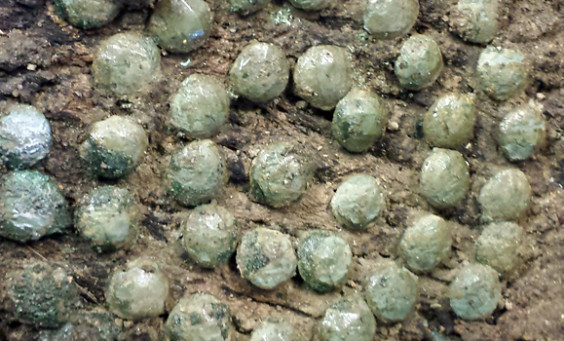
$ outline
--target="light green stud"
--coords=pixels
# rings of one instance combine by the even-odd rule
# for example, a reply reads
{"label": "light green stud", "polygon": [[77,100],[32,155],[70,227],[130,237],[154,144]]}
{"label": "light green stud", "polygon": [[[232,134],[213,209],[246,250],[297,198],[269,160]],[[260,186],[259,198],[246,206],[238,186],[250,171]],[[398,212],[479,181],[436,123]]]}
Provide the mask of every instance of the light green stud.
{"label": "light green stud", "polygon": [[371,269],[370,274],[365,286],[365,298],[371,310],[376,316],[380,320],[384,322],[398,322],[404,320],[413,310],[418,296],[417,277],[401,266],[390,260],[382,260]]}
{"label": "light green stud", "polygon": [[511,222],[500,222],[487,225],[483,230],[476,243],[476,260],[481,263],[486,264],[497,270],[500,274],[504,274],[514,269],[517,257],[517,251],[522,240],[523,230],[519,225]]}
{"label": "light green stud", "polygon": [[478,84],[481,90],[494,99],[500,101],[508,99],[523,91],[527,83],[529,66],[523,54],[517,50],[500,48],[491,46],[488,46],[480,55],[477,66]]}
{"label": "light green stud", "polygon": [[457,94],[445,94],[438,98],[425,114],[423,122],[423,130],[425,139],[431,146],[445,148],[460,148],[464,146],[473,139],[476,120],[476,110],[474,102],[474,96]]}
{"label": "light green stud", "polygon": [[310,287],[319,292],[326,292],[340,288],[347,281],[350,267],[352,262],[352,252],[347,242],[341,238],[328,232],[316,231],[310,234],[301,240],[298,247],[298,267],[300,275]]}
{"label": "light green stud", "polygon": [[185,206],[195,206],[206,203],[219,196],[221,193],[227,180],[227,176],[224,159],[217,145],[212,140],[197,140],[187,145],[175,153],[172,157],[169,171],[167,175],[169,191],[175,199]]}
{"label": "light green stud", "polygon": [[154,317],[163,314],[165,310],[165,301],[169,292],[169,287],[167,278],[161,272],[156,264],[150,261],[138,259],[129,263],[126,270],[119,270],[113,273],[109,280],[105,295],[109,310],[116,315],[124,319],[131,320],[140,320],[145,318]]}
{"label": "light green stud", "polygon": [[277,231],[265,228],[256,228],[245,233],[237,250],[236,260],[238,268],[242,276],[256,286],[263,289],[272,289],[294,276],[297,264],[297,259],[289,236]]}
{"label": "light green stud", "polygon": [[509,161],[521,161],[530,157],[541,147],[545,144],[547,132],[546,122],[542,115],[542,110],[540,106],[530,102],[529,105],[522,106],[515,109],[504,117],[499,126],[499,131],[498,142],[504,154]]}
{"label": "light green stud", "polygon": [[276,208],[284,207],[298,201],[305,194],[310,176],[310,169],[305,159],[295,147],[289,144],[283,143],[268,146],[259,153],[251,163],[250,188],[252,199],[260,203]]}
{"label": "light green stud", "polygon": [[497,173],[487,181],[481,190],[478,198],[482,211],[482,219],[487,222],[494,221],[517,220],[522,216],[530,205],[531,197],[531,188],[525,174],[517,169],[507,169]]}
{"label": "light green stud", "polygon": [[395,63],[395,73],[402,87],[411,90],[420,90],[433,84],[439,76],[443,67],[443,61],[440,49],[434,39],[426,35],[415,34],[408,39],[403,43],[398,57]]}
{"label": "light green stud", "polygon": [[190,258],[197,264],[206,268],[213,268],[227,262],[235,250],[237,239],[236,221],[232,214],[225,208],[214,203],[196,207],[190,214],[187,220],[182,222],[181,226],[183,233],[182,243]]}
{"label": "light green stud", "polygon": [[232,336],[231,315],[229,306],[210,294],[198,293],[191,296],[181,298],[169,315],[164,326],[164,330],[168,340],[191,340],[228,341],[232,340]]}
{"label": "light green stud", "polygon": [[98,252],[113,251],[117,249],[130,246],[136,240],[140,213],[137,204],[130,193],[127,189],[113,186],[101,186],[91,190],[79,201],[77,209],[75,213],[75,227],[82,237],[90,241],[93,248]]}
{"label": "light green stud", "polygon": [[337,104],[349,91],[353,85],[352,74],[353,76],[352,59],[350,54],[345,48],[328,45],[320,45],[309,48],[303,55],[299,57],[293,73],[294,87],[295,94],[305,100],[313,107],[324,110],[332,110]]}
{"label": "light green stud", "polygon": [[149,21],[148,27],[148,31],[154,38],[158,45],[169,52],[178,53],[188,53],[200,47],[207,39],[211,33],[213,20],[213,15],[207,3],[201,0],[162,0],[157,3]]}
{"label": "light green stud", "polygon": [[488,317],[495,309],[501,297],[501,287],[498,278],[497,272],[489,266],[480,264],[468,264],[458,269],[455,279],[450,285],[449,290],[450,304],[456,315],[465,320],[475,320]]}
{"label": "light green stud", "polygon": [[105,94],[128,97],[147,90],[151,82],[155,81],[159,77],[161,72],[160,61],[161,61],[159,49],[151,39],[135,33],[118,33],[101,42],[94,56],[92,66],[92,72],[95,88]]}
{"label": "light green stud", "polygon": [[230,81],[236,93],[254,102],[261,103],[267,102],[279,96],[286,88],[289,78],[289,65],[284,52],[281,48],[272,44],[259,42],[255,42],[245,46],[238,56],[229,72]]}
{"label": "light green stud", "polygon": [[54,0],[54,5],[57,12],[65,21],[67,21],[74,26],[84,29],[90,29],[102,27],[114,20],[119,13],[122,6],[121,1],[117,0]]}
{"label": "light green stud", "polygon": [[399,254],[405,261],[408,268],[416,272],[425,272],[430,271],[436,267],[439,263],[447,259],[450,253],[452,243],[451,228],[450,224],[438,216],[434,215],[426,215],[416,220],[414,224],[406,229],[401,239],[399,246]]}
{"label": "light green stud", "polygon": [[387,121],[387,108],[380,98],[370,91],[354,88],[341,100],[340,100],[335,109],[332,122],[332,133],[336,140],[346,149],[351,152],[363,152],[369,149],[383,134]]}
{"label": "light green stud", "polygon": [[376,330],[376,322],[374,316],[365,302],[361,297],[354,296],[344,298],[330,306],[326,311],[318,326],[319,332],[319,341],[347,341],[351,340],[360,341],[372,341]]}
{"label": "light green stud", "polygon": [[450,22],[452,27],[462,39],[474,43],[485,44],[494,39],[498,31],[498,0],[460,0],[452,12],[452,16]]}
{"label": "light green stud", "polygon": [[257,327],[252,332],[250,341],[298,341],[297,334],[293,326],[288,322],[282,319],[269,318],[264,321]]}
{"label": "light green stud", "polygon": [[224,85],[217,80],[210,76],[199,74],[193,74],[185,79],[176,93],[170,100],[170,123],[181,135],[192,139],[197,138],[210,138],[217,134],[220,129],[226,122],[229,115],[229,99]]}
{"label": "light green stud", "polygon": [[367,0],[364,12],[364,29],[378,39],[386,40],[398,38],[409,32],[415,23],[419,14],[419,4],[418,0]]}
{"label": "light green stud", "polygon": [[421,170],[420,181],[420,185],[421,193],[430,205],[439,209],[444,209],[454,207],[462,201],[468,192],[470,180],[469,168],[467,163],[461,153],[453,150],[435,148],[424,162]]}
{"label": "light green stud", "polygon": [[94,123],[87,138],[80,148],[80,155],[90,166],[94,174],[104,178],[115,179],[123,177],[134,171],[143,160],[148,146],[148,139],[143,127],[132,118],[119,116],[112,116],[107,119]]}
{"label": "light green stud", "polygon": [[355,229],[363,229],[376,220],[386,207],[385,196],[382,188],[376,179],[366,174],[357,174],[349,177],[339,186],[330,203],[332,213],[339,224],[346,228]]}

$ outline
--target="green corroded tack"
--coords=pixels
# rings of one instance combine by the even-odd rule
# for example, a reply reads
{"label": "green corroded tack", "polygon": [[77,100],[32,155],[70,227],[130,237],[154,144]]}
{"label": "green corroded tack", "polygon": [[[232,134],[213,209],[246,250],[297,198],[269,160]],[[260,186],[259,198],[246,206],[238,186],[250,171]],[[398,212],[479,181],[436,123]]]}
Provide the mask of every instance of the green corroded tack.
{"label": "green corroded tack", "polygon": [[0,236],[21,242],[33,241],[54,233],[59,233],[71,225],[71,219],[66,200],[56,185],[47,176],[35,171],[14,171],[4,177],[0,191]]}
{"label": "green corroded tack", "polygon": [[509,272],[514,268],[517,257],[517,251],[522,240],[523,230],[519,225],[511,222],[500,222],[487,225],[483,230],[476,243],[476,260],[481,263],[486,264],[490,266],[502,274]]}
{"label": "green corroded tack", "polygon": [[501,297],[501,287],[498,278],[497,272],[489,266],[480,264],[468,264],[458,269],[455,279],[450,285],[449,290],[450,304],[456,315],[465,320],[474,320],[484,318],[490,315],[495,309]]}
{"label": "green corroded tack", "polygon": [[399,254],[404,259],[407,266],[410,270],[417,272],[425,272],[430,271],[436,267],[440,262],[446,260],[450,253],[452,243],[451,228],[450,224],[438,216],[429,214],[417,219],[414,224],[406,229],[399,244]]}
{"label": "green corroded tack", "polygon": [[104,178],[115,179],[123,177],[134,171],[143,160],[148,144],[148,139],[143,127],[136,122],[132,117],[112,116],[107,119],[94,123],[86,140],[81,146],[80,151],[81,157],[88,162],[94,174]]}
{"label": "green corroded tack", "polygon": [[52,137],[50,125],[45,116],[34,107],[29,105],[17,104],[8,108],[6,115],[0,118],[0,161],[10,169],[19,169],[31,167],[46,157],[49,152],[52,145]]}
{"label": "green corroded tack", "polygon": [[478,84],[481,89],[492,98],[499,101],[505,100],[512,97],[525,88],[528,77],[528,64],[521,52],[513,49],[506,49],[489,46],[480,53],[477,66]]}
{"label": "green corroded tack", "polygon": [[265,7],[269,2],[269,0],[230,0],[231,7],[231,11],[240,13],[242,15],[247,15],[258,11]]}
{"label": "green corroded tack", "polygon": [[378,39],[394,39],[408,33],[416,22],[419,12],[419,2],[416,0],[368,0],[364,12],[364,29]]}
{"label": "green corroded tack", "polygon": [[399,266],[394,262],[390,260],[382,260],[372,268],[367,282],[365,286],[365,298],[371,310],[376,316],[376,317],[384,322],[396,322],[404,320],[413,309],[418,296],[417,277],[403,267]]}
{"label": "green corroded tack", "polygon": [[347,281],[350,267],[352,260],[352,252],[347,242],[341,238],[329,232],[316,231],[301,240],[298,246],[298,268],[300,275],[310,287],[319,292],[327,292],[341,287]]}
{"label": "green corroded tack", "polygon": [[380,214],[386,207],[384,192],[376,179],[366,174],[357,174],[349,177],[339,186],[331,201],[330,205],[334,216],[338,223],[344,227],[354,229],[361,229],[365,228],[371,223],[377,219]]}
{"label": "green corroded tack", "polygon": [[313,11],[320,10],[327,7],[332,3],[335,1],[331,0],[290,0],[290,3],[295,7],[300,9]]}
{"label": "green corroded tack", "polygon": [[158,45],[169,52],[178,53],[188,53],[200,47],[206,40],[211,32],[213,20],[213,15],[207,3],[201,0],[161,0],[156,5],[149,22],[148,29],[149,33],[153,36]]}
{"label": "green corroded tack", "polygon": [[376,330],[376,322],[374,316],[365,302],[361,297],[350,297],[344,298],[330,306],[326,311],[322,319],[319,324],[319,337],[320,341],[372,341]]}
{"label": "green corroded tack", "polygon": [[382,136],[387,120],[387,108],[378,97],[373,92],[355,88],[353,88],[344,98],[339,101],[335,109],[332,122],[332,131],[333,135],[340,145],[351,152],[362,152],[367,150]]}
{"label": "green corroded tack", "polygon": [[94,82],[94,86],[103,93],[107,93],[122,96],[134,95],[140,91],[147,88],[150,83],[157,78],[161,71],[160,64],[161,59],[159,49],[151,39],[135,33],[118,33],[101,42],[94,56],[92,66],[92,71]]}
{"label": "green corroded tack", "polygon": [[40,331],[37,341],[69,341],[92,340],[99,341],[118,340],[121,332],[121,328],[119,324],[115,323],[114,316],[103,309],[96,308],[91,311],[78,311],[69,318],[70,322],[68,322],[56,330],[46,329]]}
{"label": "green corroded tack", "polygon": [[219,196],[227,180],[227,174],[224,159],[217,145],[212,140],[198,140],[190,143],[175,153],[172,157],[169,171],[167,176],[169,184],[169,189],[173,197],[182,204],[186,206],[195,206],[206,203]]}
{"label": "green corroded tack", "polygon": [[433,84],[439,76],[443,67],[443,62],[440,49],[434,39],[426,35],[415,34],[405,41],[402,46],[398,57],[395,63],[395,73],[401,86],[410,90],[419,90]]}
{"label": "green corroded tack", "polygon": [[420,181],[420,185],[421,193],[430,205],[439,209],[443,209],[453,207],[460,203],[467,193],[469,188],[470,180],[469,167],[462,154],[456,151],[447,149],[434,148],[432,152],[424,162],[421,170]]}
{"label": "green corroded tack", "polygon": [[36,262],[26,265],[23,269],[10,271],[6,275],[4,284],[6,292],[6,302],[13,318],[23,322],[31,324],[37,327],[48,328],[56,328],[68,321],[72,314],[73,306],[78,303],[78,296],[72,278],[65,268],[43,262]]}
{"label": "green corroded tack", "polygon": [[176,94],[171,98],[170,105],[170,123],[180,134],[189,138],[209,138],[215,135],[226,122],[229,115],[229,99],[224,85],[212,77],[201,74],[193,74],[184,80]]}
{"label": "green corroded tack", "polygon": [[486,184],[482,187],[478,198],[482,211],[482,219],[485,221],[492,221],[515,220],[521,217],[529,206],[531,199],[531,188],[525,174],[521,171],[517,169],[507,169],[499,172],[489,179]]}
{"label": "green corroded tack", "polygon": [[281,319],[268,318],[262,322],[259,326],[254,329],[251,335],[250,341],[297,341],[298,339],[295,331],[293,326],[285,320]]}
{"label": "green corroded tack", "polygon": [[149,317],[155,317],[165,312],[165,301],[168,295],[169,289],[167,278],[161,272],[156,264],[152,262],[138,259],[129,263],[126,270],[119,270],[113,273],[109,280],[105,295],[109,310],[116,315],[124,319],[131,320],[139,320]]}
{"label": "green corroded tack", "polygon": [[289,78],[289,65],[284,52],[281,48],[272,44],[259,42],[255,42],[246,46],[237,57],[229,73],[230,81],[236,93],[254,102],[262,103],[267,102],[279,96],[286,88]]}
{"label": "green corroded tack", "polygon": [[350,90],[353,84],[352,76],[353,72],[351,55],[345,48],[327,45],[320,45],[309,48],[303,55],[299,57],[293,73],[294,87],[295,94],[305,100],[311,105],[316,108],[324,110],[332,110],[337,104]]}
{"label": "green corroded tack", "polygon": [[196,207],[190,214],[187,220],[181,223],[183,235],[182,243],[190,258],[200,266],[208,268],[213,268],[226,262],[231,256],[234,253],[237,241],[237,233],[235,217],[225,208],[214,203]]}
{"label": "green corroded tack", "polygon": [[54,5],[57,12],[64,20],[79,28],[86,29],[99,28],[113,21],[119,13],[123,3],[119,0],[54,0]]}
{"label": "green corroded tack", "polygon": [[294,276],[297,264],[297,259],[289,236],[278,231],[265,228],[256,228],[245,233],[237,250],[236,258],[237,266],[243,278],[247,279],[254,285],[263,289],[272,289]]}
{"label": "green corroded tack", "polygon": [[542,111],[541,107],[531,103],[528,105],[519,107],[505,116],[499,126],[499,131],[498,142],[506,158],[511,161],[521,161],[526,159],[533,155],[535,151],[539,149],[543,145],[546,140],[546,123],[542,115]]}
{"label": "green corroded tack", "polygon": [[474,128],[476,121],[476,110],[473,97],[469,95],[453,94],[446,94],[437,99],[430,109],[425,113],[423,123],[423,129],[425,140],[432,146],[446,148],[458,148],[462,147],[472,140],[474,136]]}
{"label": "green corroded tack", "polygon": [[451,23],[453,28],[462,39],[474,43],[485,44],[491,41],[497,33],[498,29],[498,0],[459,0],[457,5],[452,13]]}
{"label": "green corroded tack", "polygon": [[251,168],[250,180],[252,199],[275,208],[287,206],[297,201],[305,194],[310,176],[310,170],[304,158],[295,149],[292,145],[283,143],[266,146],[252,161]]}
{"label": "green corroded tack", "polygon": [[181,298],[169,315],[164,326],[164,331],[166,336],[166,340],[189,340],[230,341],[232,337],[231,315],[229,306],[210,294],[198,293],[187,297]]}
{"label": "green corroded tack", "polygon": [[77,209],[75,212],[75,227],[82,237],[88,240],[97,252],[113,251],[117,249],[130,246],[135,240],[137,236],[138,222],[140,217],[140,213],[137,204],[131,194],[127,189],[113,186],[101,186],[91,190],[79,201]]}

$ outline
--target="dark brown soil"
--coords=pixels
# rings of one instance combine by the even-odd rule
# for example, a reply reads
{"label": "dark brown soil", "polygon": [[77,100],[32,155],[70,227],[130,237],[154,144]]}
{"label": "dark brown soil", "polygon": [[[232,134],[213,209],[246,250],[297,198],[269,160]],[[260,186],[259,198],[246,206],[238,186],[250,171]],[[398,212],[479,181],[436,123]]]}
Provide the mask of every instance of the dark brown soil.
{"label": "dark brown soil", "polygon": [[[238,340],[245,340],[261,318],[273,314],[284,316],[301,332],[301,340],[311,340],[313,327],[328,305],[342,295],[362,288],[362,278],[371,262],[381,257],[395,257],[396,242],[417,212],[433,211],[418,193],[418,172],[430,149],[422,139],[421,117],[436,97],[447,91],[475,92],[474,68],[482,46],[466,44],[449,31],[449,12],[456,0],[420,0],[421,10],[415,31],[433,36],[441,47],[446,67],[435,85],[418,93],[407,92],[399,88],[392,69],[403,38],[391,41],[373,41],[362,29],[362,0],[337,1],[335,7],[316,13],[302,13],[279,1],[254,15],[243,18],[229,12],[227,0],[208,0],[216,15],[213,34],[203,47],[188,55],[163,55],[163,79],[157,84],[150,84],[145,95],[126,101],[103,97],[92,90],[90,64],[98,41],[119,31],[143,31],[150,9],[125,12],[110,27],[84,32],[68,25],[55,15],[49,0],[1,0],[0,5],[0,111],[13,102],[33,103],[50,119],[55,143],[51,153],[39,169],[55,179],[71,206],[90,189],[105,182],[92,177],[77,152],[90,124],[113,114],[132,115],[142,122],[150,137],[150,147],[145,160],[135,173],[116,183],[133,191],[141,204],[144,215],[140,238],[132,249],[104,255],[97,254],[72,231],[25,245],[0,239],[0,263],[4,271],[19,267],[25,259],[48,260],[68,264],[83,299],[80,309],[89,310],[105,304],[104,288],[110,272],[136,257],[151,257],[160,264],[172,283],[167,312],[183,294],[201,291],[212,293],[230,305]],[[461,150],[471,166],[472,192],[458,209],[439,213],[456,225],[452,258],[429,275],[419,277],[420,295],[416,311],[402,324],[379,325],[375,340],[564,340],[564,315],[564,179],[564,0],[500,0],[501,29],[493,45],[520,48],[531,62],[532,77],[525,94],[499,104],[478,93],[479,114],[475,141]],[[366,172],[380,179],[387,192],[388,210],[368,232],[338,231],[350,244],[356,260],[351,279],[342,292],[320,295],[308,290],[298,277],[271,292],[256,289],[240,277],[233,262],[214,271],[204,271],[190,264],[180,248],[178,222],[187,211],[168,197],[161,185],[170,153],[185,142],[165,130],[168,99],[185,77],[195,72],[225,76],[239,51],[251,40],[271,42],[283,47],[292,62],[312,44],[333,44],[346,47],[355,55],[357,83],[366,83],[389,102],[389,124],[384,138],[367,154],[355,155],[344,152],[330,135],[330,113],[310,109],[288,89],[284,95],[261,108],[240,100],[233,101],[229,123],[214,140],[222,145],[229,164],[230,182],[218,202],[231,210],[244,230],[259,224],[276,224],[295,238],[308,229],[339,230],[326,206],[342,178],[352,172]],[[470,323],[456,318],[449,308],[445,290],[452,279],[452,269],[462,262],[471,261],[480,223],[476,196],[486,179],[503,167],[518,167],[529,176],[534,196],[528,215],[519,222],[526,232],[517,271],[503,280],[503,299],[490,319]],[[248,200],[248,170],[250,161],[265,144],[287,140],[298,143],[311,153],[316,175],[304,199],[287,209],[272,210]],[[509,109],[532,99],[543,103],[551,143],[531,160],[510,165],[495,146],[496,125]],[[11,311],[1,310],[0,315],[0,340],[33,340],[39,331],[12,319]],[[124,329],[123,338],[130,340],[153,340],[166,316],[135,323],[115,320]],[[189,58],[189,67],[180,65]]]}

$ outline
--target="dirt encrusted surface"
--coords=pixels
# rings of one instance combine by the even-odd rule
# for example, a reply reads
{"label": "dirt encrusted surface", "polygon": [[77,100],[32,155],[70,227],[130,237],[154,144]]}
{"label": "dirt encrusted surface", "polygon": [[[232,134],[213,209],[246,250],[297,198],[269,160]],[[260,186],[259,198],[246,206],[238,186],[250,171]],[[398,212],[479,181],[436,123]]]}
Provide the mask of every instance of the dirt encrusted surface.
{"label": "dirt encrusted surface", "polygon": [[[166,305],[168,313],[181,296],[199,291],[211,293],[230,305],[237,340],[247,340],[253,328],[267,315],[282,316],[297,327],[301,340],[313,339],[313,329],[326,307],[343,295],[362,290],[362,280],[376,259],[397,257],[396,246],[405,228],[422,212],[434,212],[455,225],[452,258],[430,274],[419,276],[420,294],[415,311],[402,323],[387,325],[379,322],[375,340],[562,340],[564,336],[564,216],[564,142],[564,0],[500,0],[500,30],[492,45],[520,49],[531,63],[531,79],[525,92],[509,101],[495,102],[476,90],[475,67],[483,46],[467,44],[450,31],[449,14],[456,0],[420,0],[421,11],[413,32],[429,34],[440,44],[446,66],[436,84],[420,92],[401,90],[392,69],[404,37],[389,41],[374,41],[362,28],[362,0],[337,1],[333,7],[314,13],[301,12],[278,0],[256,14],[244,18],[230,12],[228,1],[208,0],[215,17],[212,35],[200,49],[188,55],[162,55],[162,79],[147,86],[144,93],[127,100],[99,95],[92,86],[91,63],[98,42],[115,33],[125,31],[143,32],[151,9],[125,10],[111,25],[97,30],[79,30],[65,23],[55,13],[49,0],[3,0],[0,4],[0,112],[14,102],[33,104],[48,117],[53,131],[54,145],[49,157],[37,167],[56,181],[72,208],[85,193],[97,185],[113,184],[130,189],[144,211],[140,235],[132,249],[99,255],[72,230],[25,245],[0,239],[0,262],[3,272],[23,267],[31,261],[47,260],[67,266],[82,295],[75,314],[105,307],[104,289],[110,274],[130,260],[142,257],[156,260],[170,281],[171,293]],[[228,162],[229,182],[218,201],[234,214],[242,231],[261,225],[273,225],[297,239],[305,231],[316,229],[333,230],[349,242],[355,259],[351,279],[341,291],[321,295],[309,290],[298,276],[271,291],[259,290],[240,277],[233,258],[229,264],[211,271],[193,266],[181,249],[179,222],[189,211],[167,196],[163,183],[171,153],[186,143],[167,128],[168,99],[187,75],[203,72],[223,79],[241,49],[253,40],[275,43],[283,48],[292,64],[310,45],[331,44],[347,47],[354,56],[356,84],[369,86],[389,103],[389,121],[384,137],[366,154],[352,154],[345,152],[330,135],[331,112],[316,111],[294,95],[290,86],[281,97],[261,107],[234,98],[228,123],[214,139],[221,147]],[[528,176],[534,195],[528,215],[518,222],[526,232],[516,271],[502,279],[502,299],[492,316],[482,321],[468,322],[457,319],[448,304],[447,289],[457,265],[474,259],[475,242],[482,228],[477,196],[481,187],[491,175],[504,168],[519,168]],[[474,141],[460,150],[471,167],[471,192],[456,210],[435,212],[419,194],[419,171],[431,148],[424,142],[421,125],[423,114],[439,95],[449,92],[477,93],[478,117]],[[114,183],[94,178],[77,152],[91,124],[111,115],[129,115],[139,120],[149,134],[150,146],[143,163],[133,174]],[[308,154],[316,173],[303,200],[287,208],[273,210],[249,200],[248,174],[250,163],[264,145],[285,140],[300,145]],[[339,229],[327,206],[342,178],[359,171],[375,176],[384,186],[387,196],[387,210],[368,231],[354,232]],[[549,131],[549,145],[528,161],[510,164],[496,146],[497,125],[508,111],[533,99],[542,104]],[[167,315],[135,323],[115,318],[125,340],[156,340]],[[14,319],[9,308],[0,311],[0,340],[35,340],[40,331]]]}

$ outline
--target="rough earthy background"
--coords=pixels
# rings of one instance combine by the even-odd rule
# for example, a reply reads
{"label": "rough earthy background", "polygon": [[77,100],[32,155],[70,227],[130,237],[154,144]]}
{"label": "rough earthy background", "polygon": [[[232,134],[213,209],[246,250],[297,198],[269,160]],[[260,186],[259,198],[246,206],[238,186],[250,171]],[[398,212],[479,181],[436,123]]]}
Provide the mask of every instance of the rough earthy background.
{"label": "rough earthy background", "polygon": [[[55,143],[49,158],[38,168],[56,180],[71,205],[92,187],[106,182],[92,178],[77,152],[89,125],[110,115],[132,115],[142,122],[150,136],[150,148],[137,172],[116,183],[133,191],[143,207],[144,215],[140,238],[132,249],[104,255],[96,254],[72,231],[23,246],[6,240],[0,241],[0,261],[2,272],[22,265],[26,259],[46,259],[67,264],[82,294],[81,310],[104,304],[104,288],[109,274],[124,263],[139,256],[155,258],[170,279],[172,291],[167,307],[168,311],[185,292],[208,291],[230,304],[238,340],[245,340],[260,318],[274,313],[287,317],[302,333],[303,340],[310,340],[312,327],[328,305],[339,296],[362,288],[361,279],[371,261],[381,257],[394,257],[398,238],[417,212],[432,210],[418,194],[418,175],[422,162],[431,149],[422,141],[421,116],[439,94],[451,91],[474,92],[474,68],[482,47],[464,43],[449,31],[449,12],[456,0],[420,0],[421,12],[413,30],[433,36],[442,48],[446,66],[438,81],[428,89],[413,93],[401,90],[393,74],[393,64],[403,40],[373,41],[362,29],[361,0],[337,1],[335,7],[314,14],[297,11],[280,1],[252,16],[242,18],[229,12],[226,0],[208,0],[216,15],[212,36],[203,47],[188,55],[165,55],[162,62],[163,77],[160,83],[148,85],[147,94],[131,101],[101,97],[92,90],[90,68],[93,53],[99,40],[120,31],[142,31],[151,10],[125,12],[108,28],[83,32],[64,23],[55,14],[48,0],[1,0],[0,5],[0,111],[12,102],[32,103],[45,113],[52,126]],[[461,151],[470,164],[472,179],[471,193],[458,209],[440,214],[456,225],[451,261],[427,276],[420,276],[420,296],[416,311],[404,323],[378,327],[377,340],[427,340],[438,334],[451,340],[564,340],[564,189],[564,146],[562,142],[564,123],[564,0],[501,0],[501,29],[493,45],[520,48],[532,63],[532,78],[524,95],[498,104],[478,93],[479,112],[475,141]],[[368,84],[388,101],[390,119],[385,136],[369,153],[354,156],[343,151],[330,135],[331,113],[312,110],[292,94],[290,86],[282,97],[260,108],[241,100],[233,101],[229,123],[214,140],[222,146],[229,161],[230,182],[218,202],[231,209],[244,230],[260,224],[276,224],[294,237],[309,229],[339,230],[326,206],[343,177],[354,172],[366,172],[380,179],[387,191],[389,209],[368,232],[338,231],[351,245],[355,258],[355,268],[343,292],[320,295],[308,290],[298,277],[271,292],[256,289],[240,278],[233,262],[214,271],[203,271],[189,264],[179,244],[178,219],[188,212],[166,196],[161,184],[170,153],[184,143],[166,130],[167,100],[186,76],[198,72],[224,77],[239,51],[251,40],[271,42],[283,47],[292,62],[312,44],[333,44],[347,47],[355,56],[357,82]],[[518,167],[529,176],[534,196],[528,215],[519,222],[527,232],[517,272],[503,280],[503,298],[492,317],[478,322],[461,322],[449,309],[445,291],[452,277],[452,268],[473,257],[473,247],[480,230],[476,195],[488,176],[505,167]],[[264,144],[286,140],[301,144],[309,151],[317,171],[305,198],[287,209],[271,210],[248,200],[248,164]],[[550,130],[550,145],[530,161],[510,165],[495,146],[496,125],[508,110],[531,99],[541,102]],[[131,340],[153,340],[166,316],[134,323],[115,320],[124,328],[124,338]],[[38,332],[11,319],[9,310],[0,312],[0,339],[31,341]],[[180,65],[190,59],[189,67]]]}

